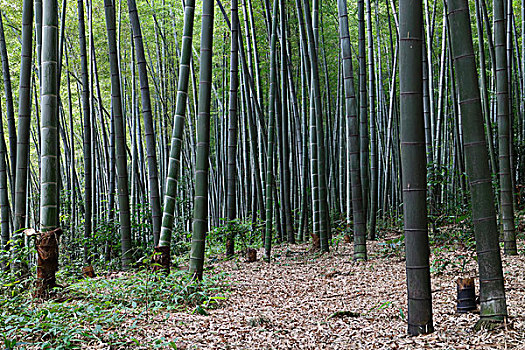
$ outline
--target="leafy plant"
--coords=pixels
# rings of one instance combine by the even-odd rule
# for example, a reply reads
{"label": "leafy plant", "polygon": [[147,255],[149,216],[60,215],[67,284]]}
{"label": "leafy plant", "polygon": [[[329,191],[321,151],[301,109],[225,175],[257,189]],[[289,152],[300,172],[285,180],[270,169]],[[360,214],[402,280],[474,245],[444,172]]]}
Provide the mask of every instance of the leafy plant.
{"label": "leafy plant", "polygon": [[398,237],[378,243],[379,246],[381,247],[380,252],[380,256],[384,257],[388,257],[401,255],[404,249],[404,241],[405,237],[404,234],[403,234]]}

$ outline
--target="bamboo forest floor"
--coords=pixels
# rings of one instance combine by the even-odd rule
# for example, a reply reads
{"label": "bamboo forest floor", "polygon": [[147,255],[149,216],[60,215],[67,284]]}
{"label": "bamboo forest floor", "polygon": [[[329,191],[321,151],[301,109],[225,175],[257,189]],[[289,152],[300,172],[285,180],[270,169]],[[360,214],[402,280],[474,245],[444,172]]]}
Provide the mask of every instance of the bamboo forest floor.
{"label": "bamboo forest floor", "polygon": [[[178,349],[525,349],[525,247],[522,239],[519,245],[520,256],[503,257],[509,317],[509,322],[500,329],[490,332],[486,331],[474,332],[473,328],[479,314],[459,314],[455,313],[456,299],[456,279],[461,276],[476,276],[477,265],[472,253],[460,243],[444,245],[434,249],[431,257],[433,302],[435,332],[429,335],[414,337],[407,336],[405,266],[403,249],[398,249],[394,233],[390,233],[387,240],[368,243],[369,261],[356,263],[352,261],[352,245],[341,242],[331,253],[322,255],[310,251],[307,245],[282,245],[273,250],[274,261],[270,264],[261,260],[251,263],[240,261],[221,261],[209,264],[206,273],[226,272],[231,283],[230,296],[217,308],[209,311],[208,315],[177,313],[157,316],[142,328],[142,336],[149,339],[161,337],[174,341]],[[262,256],[262,250],[258,250],[258,257]],[[479,281],[475,289],[479,294]]]}
{"label": "bamboo forest floor", "polygon": [[[441,240],[432,243],[431,267],[435,332],[426,336],[411,337],[406,335],[407,321],[404,249],[400,232],[383,232],[380,240],[368,243],[369,260],[365,262],[353,262],[352,245],[336,237],[330,253],[322,254],[310,250],[309,244],[293,245],[283,244],[274,248],[272,264],[261,261],[247,263],[242,256],[226,261],[222,255],[208,257],[201,288],[196,288],[184,266],[173,270],[169,276],[153,276],[148,270],[106,273],[92,279],[73,278],[70,270],[61,269],[59,279],[67,286],[52,300],[42,302],[31,297],[29,291],[0,301],[0,349],[155,349],[385,349],[525,349],[525,245],[522,233],[518,242],[519,256],[503,257],[509,317],[508,323],[496,330],[475,332],[472,328],[480,316],[474,313],[456,314],[456,278],[461,277],[476,277],[477,266],[472,243],[465,245],[459,237],[464,231],[445,226],[441,231]],[[0,290],[12,287],[0,284]],[[256,254],[262,256],[262,248]],[[475,288],[479,294],[479,282]]]}

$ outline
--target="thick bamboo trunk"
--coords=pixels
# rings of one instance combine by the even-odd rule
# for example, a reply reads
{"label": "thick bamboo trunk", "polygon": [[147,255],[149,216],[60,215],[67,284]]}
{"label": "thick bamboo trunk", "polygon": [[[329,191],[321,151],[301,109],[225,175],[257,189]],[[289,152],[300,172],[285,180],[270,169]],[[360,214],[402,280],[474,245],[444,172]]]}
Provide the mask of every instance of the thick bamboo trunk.
{"label": "thick bamboo trunk", "polygon": [[499,165],[500,197],[500,204],[501,220],[503,232],[504,248],[504,253],[508,255],[517,255],[516,239],[514,223],[513,195],[511,167],[510,160],[510,146],[512,138],[510,132],[509,99],[506,44],[505,31],[504,8],[504,0],[494,0],[494,27],[496,74],[498,141]]}
{"label": "thick bamboo trunk", "polygon": [[269,101],[268,106],[269,110],[267,147],[266,178],[266,201],[265,205],[266,215],[266,220],[264,240],[264,244],[265,252],[264,259],[269,262],[271,258],[271,253],[273,226],[273,209],[274,178],[273,174],[275,150],[274,152],[275,130],[275,117],[277,73],[276,71],[277,67],[276,49],[277,45],[277,22],[278,0],[274,0],[273,7],[273,13],[272,22],[270,51],[271,55],[270,64],[270,78]]}
{"label": "thick bamboo trunk", "polygon": [[58,268],[58,237],[61,232],[57,222],[59,209],[58,204],[58,162],[58,112],[57,89],[58,69],[57,65],[58,55],[58,5],[57,0],[43,0],[42,57],[41,94],[41,131],[42,135],[41,142],[40,212],[41,226],[42,233],[36,243],[39,259],[37,267],[37,285],[36,296],[46,297],[50,289],[56,285],[55,274]]}
{"label": "thick bamboo trunk", "polygon": [[472,214],[478,260],[480,284],[480,318],[477,327],[492,326],[491,321],[503,321],[507,314],[502,266],[499,245],[494,196],[485,137],[477,73],[470,26],[469,6],[466,0],[449,0],[449,18],[451,29],[452,48],[458,83],[463,132],[467,171],[472,201]]}
{"label": "thick bamboo trunk", "polygon": [[153,119],[146,60],[142,32],[135,0],[128,0],[128,10],[132,29],[139,76],[141,94],[142,112],[144,123],[148,169],[149,198],[152,217],[152,221],[154,245],[158,244],[160,236],[162,216],[160,202],[158,174],[155,133],[153,125]]}
{"label": "thick bamboo trunk", "polygon": [[421,2],[416,0],[400,0],[400,60],[401,128],[401,159],[403,174],[403,199],[407,283],[408,299],[408,333],[412,335],[424,334],[433,332],[431,291],[430,284],[429,247],[427,221],[427,208],[426,197],[427,191],[425,141],[423,110],[422,47],[423,43],[422,8]]}
{"label": "thick bamboo trunk", "polygon": [[[33,48],[32,36],[33,34],[33,4],[32,0],[24,0],[23,4],[22,21],[22,42],[19,91],[18,122],[17,156],[17,163],[18,169],[15,181],[14,216],[14,238],[22,245],[25,240],[21,236],[21,230],[26,227],[27,209],[28,167],[29,162],[28,155],[31,118],[31,71]],[[24,266],[15,266],[16,269]]]}
{"label": "thick bamboo trunk", "polygon": [[367,260],[366,243],[366,227],[365,216],[363,210],[363,206],[361,182],[359,142],[357,101],[355,96],[351,49],[350,44],[347,9],[346,0],[338,0],[339,18],[339,32],[341,44],[341,52],[343,60],[343,73],[345,93],[346,128],[346,133],[348,142],[347,155],[350,179],[348,179],[351,190],[351,203],[353,216],[354,238],[354,260]]}

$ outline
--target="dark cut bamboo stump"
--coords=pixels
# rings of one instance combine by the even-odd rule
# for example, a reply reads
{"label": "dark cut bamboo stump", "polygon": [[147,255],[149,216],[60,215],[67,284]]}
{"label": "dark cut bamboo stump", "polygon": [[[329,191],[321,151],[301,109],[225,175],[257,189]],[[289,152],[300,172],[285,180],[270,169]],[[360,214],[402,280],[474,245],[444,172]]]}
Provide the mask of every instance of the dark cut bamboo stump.
{"label": "dark cut bamboo stump", "polygon": [[94,278],[96,276],[94,270],[93,266],[90,265],[90,266],[83,267],[82,270],[83,276],[86,278]]}
{"label": "dark cut bamboo stump", "polygon": [[54,230],[40,233],[37,237],[35,243],[38,257],[37,260],[37,278],[35,283],[35,287],[34,297],[45,299],[49,297],[49,293],[51,289],[57,286],[55,273],[58,269],[58,259],[59,255],[58,246],[58,238],[62,232],[61,227]]}
{"label": "dark cut bamboo stump", "polygon": [[473,278],[458,278],[456,282],[457,286],[457,313],[466,313],[477,309],[475,291],[475,286]]}
{"label": "dark cut bamboo stump", "polygon": [[248,248],[246,254],[246,261],[249,262],[255,262],[257,259],[257,252],[256,250],[252,248]]}
{"label": "dark cut bamboo stump", "polygon": [[312,238],[312,249],[315,250],[319,250],[320,248],[320,238],[317,234],[313,233],[310,233],[310,234]]}

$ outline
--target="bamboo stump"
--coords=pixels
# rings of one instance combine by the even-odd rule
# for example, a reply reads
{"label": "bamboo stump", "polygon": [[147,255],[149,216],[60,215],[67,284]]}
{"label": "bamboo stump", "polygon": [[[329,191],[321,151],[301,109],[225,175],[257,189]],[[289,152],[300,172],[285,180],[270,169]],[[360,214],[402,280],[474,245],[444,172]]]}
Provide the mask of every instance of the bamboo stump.
{"label": "bamboo stump", "polygon": [[319,250],[320,248],[320,238],[317,234],[313,233],[310,233],[310,234],[312,238],[312,249],[315,250]]}
{"label": "bamboo stump", "polygon": [[94,270],[93,266],[90,265],[90,266],[83,267],[82,270],[83,276],[86,278],[94,278],[96,276]]}
{"label": "bamboo stump", "polygon": [[475,286],[473,278],[458,278],[456,282],[457,284],[457,313],[466,313],[477,309],[475,291]]}
{"label": "bamboo stump", "polygon": [[37,278],[35,283],[35,287],[34,297],[45,299],[49,297],[49,293],[51,289],[57,286],[55,273],[58,269],[58,259],[59,255],[58,246],[58,238],[62,232],[61,228],[57,228],[57,229],[36,234],[36,239],[35,243],[37,252]]}
{"label": "bamboo stump", "polygon": [[249,262],[255,262],[257,259],[257,252],[256,250],[252,248],[248,248],[246,254],[246,261]]}

